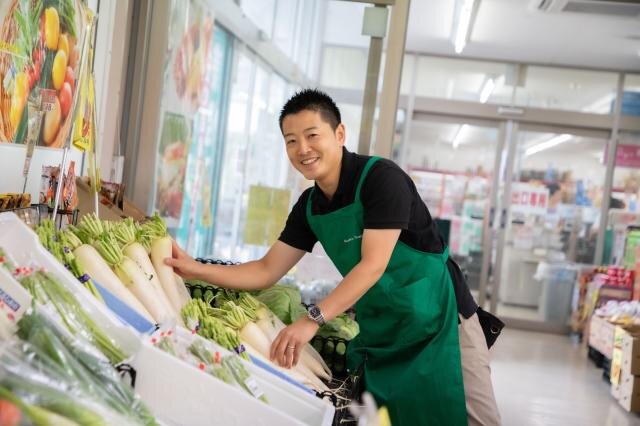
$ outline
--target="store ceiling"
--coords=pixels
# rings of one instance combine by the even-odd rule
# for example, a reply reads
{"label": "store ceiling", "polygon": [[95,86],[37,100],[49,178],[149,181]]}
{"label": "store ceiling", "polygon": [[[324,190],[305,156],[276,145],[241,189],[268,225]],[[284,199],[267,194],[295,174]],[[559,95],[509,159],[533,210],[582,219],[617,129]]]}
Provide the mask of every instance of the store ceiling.
{"label": "store ceiling", "polygon": [[[460,56],[465,57],[517,62],[575,66],[582,67],[640,71],[640,17],[562,12],[533,12],[530,7],[531,0],[478,0],[480,4],[470,40]],[[451,39],[451,32],[455,0],[412,0],[411,4],[406,47],[408,51],[430,54],[456,56]],[[326,42],[332,44],[368,47],[368,38],[360,35],[361,25],[354,25],[354,21],[360,23],[364,4],[333,0],[328,2],[328,9]]]}
{"label": "store ceiling", "polygon": [[[640,16],[629,17],[563,12],[558,13],[531,11],[531,0],[477,0],[480,4],[470,40],[462,52],[464,56],[549,64],[575,65],[589,67],[634,70],[640,70]],[[451,0],[413,0],[411,4],[407,43],[407,50],[434,54],[455,55],[450,37],[455,1]]]}

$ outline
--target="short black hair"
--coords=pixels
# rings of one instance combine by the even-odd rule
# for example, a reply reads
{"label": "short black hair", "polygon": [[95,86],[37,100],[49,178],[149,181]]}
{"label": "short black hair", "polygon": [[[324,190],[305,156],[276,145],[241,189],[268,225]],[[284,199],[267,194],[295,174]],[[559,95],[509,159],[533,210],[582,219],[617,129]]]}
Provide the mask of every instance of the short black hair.
{"label": "short black hair", "polygon": [[295,114],[305,110],[319,112],[323,120],[329,124],[334,131],[342,121],[340,111],[331,97],[325,93],[317,89],[306,88],[296,92],[284,105],[280,113],[279,120],[279,124],[281,131],[284,118],[288,115]]}

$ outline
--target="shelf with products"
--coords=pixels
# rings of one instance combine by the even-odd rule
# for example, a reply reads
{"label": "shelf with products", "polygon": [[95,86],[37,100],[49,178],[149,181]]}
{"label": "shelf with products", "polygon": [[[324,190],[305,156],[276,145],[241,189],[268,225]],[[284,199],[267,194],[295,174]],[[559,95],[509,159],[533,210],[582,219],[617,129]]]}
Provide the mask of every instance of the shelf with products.
{"label": "shelf with products", "polygon": [[[27,270],[50,273],[64,290],[65,296],[54,304],[46,303],[42,309],[54,308],[60,313],[60,306],[68,303],[84,311],[83,317],[88,318],[101,329],[100,344],[117,345],[135,372],[135,391],[157,419],[168,424],[204,424],[205,419],[218,418],[225,423],[234,422],[246,423],[257,416],[264,419],[270,424],[315,425],[322,426],[331,424],[335,410],[331,403],[306,392],[280,378],[257,363],[241,362],[248,375],[255,378],[255,384],[264,392],[269,403],[265,405],[253,392],[254,386],[234,385],[214,377],[208,364],[190,362],[190,348],[194,341],[200,341],[199,333],[193,333],[190,329],[172,325],[170,321],[159,321],[158,327],[151,327],[147,332],[140,331],[123,319],[122,311],[114,311],[113,305],[102,303],[76,276],[77,266],[68,270],[56,257],[69,255],[67,250],[54,250],[57,254],[55,258],[38,241],[39,237],[11,213],[2,213],[0,217],[0,246],[6,249],[9,256],[0,258],[0,262],[6,263],[9,258],[17,265],[29,265],[31,268],[10,268],[16,278]],[[236,357],[212,341],[208,341],[210,354],[219,353],[221,358]],[[207,394],[216,399],[217,404],[206,404]],[[110,233],[115,233],[115,223],[104,228]],[[184,336],[180,339],[167,341],[169,335]],[[6,283],[0,278],[0,286],[6,294]],[[60,241],[60,233],[50,241]],[[80,222],[79,229],[89,230]],[[90,279],[91,284],[100,285]]]}
{"label": "shelf with products", "polygon": [[416,169],[410,169],[409,174],[413,180],[421,197],[429,209],[433,217],[448,218],[456,216],[477,217],[482,217],[489,194],[489,183],[486,177],[462,173],[427,169]]}

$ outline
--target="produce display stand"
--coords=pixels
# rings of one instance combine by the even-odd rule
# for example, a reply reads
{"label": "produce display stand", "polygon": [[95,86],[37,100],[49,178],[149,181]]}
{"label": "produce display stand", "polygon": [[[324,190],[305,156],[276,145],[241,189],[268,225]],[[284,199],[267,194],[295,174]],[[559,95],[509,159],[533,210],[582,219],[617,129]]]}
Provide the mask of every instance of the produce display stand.
{"label": "produce display stand", "polygon": [[[17,263],[24,265],[37,265],[46,269],[71,291],[89,314],[124,351],[133,355],[126,361],[133,369],[131,378],[140,397],[163,424],[170,425],[250,424],[265,425],[297,425],[326,426],[331,425],[334,418],[334,407],[328,402],[306,392],[252,364],[245,365],[269,398],[269,405],[232,386],[201,371],[196,367],[159,349],[147,341],[145,337],[124,323],[105,306],[96,300],[64,266],[57,261],[39,242],[35,233],[30,229],[13,213],[1,213],[0,218],[0,244]],[[5,274],[0,276],[0,284],[10,278]],[[176,333],[191,334],[187,329],[178,329]],[[14,282],[14,289],[20,285]]]}
{"label": "produce display stand", "polygon": [[[361,384],[358,376],[349,375],[346,366],[346,348],[348,343],[345,339],[334,337],[315,336],[309,343],[315,348],[325,361],[333,373],[333,379],[327,386],[334,391],[320,393],[316,396],[330,401],[336,409],[332,424],[334,426],[345,426],[356,425],[357,421],[347,407],[355,401],[359,400]],[[216,293],[218,288],[187,282],[187,287],[192,297],[202,299],[205,292],[210,290]],[[196,260],[204,264],[229,265],[235,265],[240,263],[232,261],[208,258],[197,258]]]}

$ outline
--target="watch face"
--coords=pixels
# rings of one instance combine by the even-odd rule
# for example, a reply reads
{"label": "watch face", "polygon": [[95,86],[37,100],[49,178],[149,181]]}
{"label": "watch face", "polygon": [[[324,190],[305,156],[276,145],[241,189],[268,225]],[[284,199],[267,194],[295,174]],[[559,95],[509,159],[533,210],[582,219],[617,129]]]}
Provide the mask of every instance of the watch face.
{"label": "watch face", "polygon": [[319,307],[314,305],[309,308],[309,313],[315,320],[315,318],[319,318],[321,314],[320,309]]}

